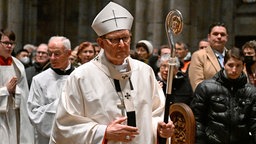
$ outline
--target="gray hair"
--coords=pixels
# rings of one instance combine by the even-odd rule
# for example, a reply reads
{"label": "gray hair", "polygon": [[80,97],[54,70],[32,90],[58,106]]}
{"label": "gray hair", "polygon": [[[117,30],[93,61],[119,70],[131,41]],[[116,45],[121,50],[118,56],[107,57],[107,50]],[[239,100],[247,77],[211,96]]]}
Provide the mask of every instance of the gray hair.
{"label": "gray hair", "polygon": [[56,40],[60,40],[65,48],[68,50],[71,50],[71,43],[69,39],[63,36],[52,36],[49,40],[49,42]]}
{"label": "gray hair", "polygon": [[[170,54],[164,54],[160,57],[159,66],[164,62],[169,61],[170,64],[171,60]],[[178,58],[176,57],[174,57],[175,63],[175,67],[179,69],[180,67],[180,62]]]}
{"label": "gray hair", "polygon": [[31,44],[26,44],[23,46],[24,47],[22,48],[27,50],[31,48],[32,50],[36,50],[36,46],[35,46]]}

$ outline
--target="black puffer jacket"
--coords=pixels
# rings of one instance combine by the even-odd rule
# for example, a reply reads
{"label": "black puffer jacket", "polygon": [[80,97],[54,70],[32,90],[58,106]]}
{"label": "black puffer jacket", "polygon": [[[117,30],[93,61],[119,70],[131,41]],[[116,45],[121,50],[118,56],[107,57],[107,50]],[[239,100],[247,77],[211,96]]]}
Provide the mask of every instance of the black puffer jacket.
{"label": "black puffer jacket", "polygon": [[247,83],[247,79],[245,74],[242,74],[239,78],[235,80],[228,80],[224,74],[223,69],[210,80],[206,80],[199,84],[195,91],[193,100],[190,105],[194,113],[196,120],[197,128],[196,135],[196,143],[199,144],[256,144],[256,92],[255,87]]}

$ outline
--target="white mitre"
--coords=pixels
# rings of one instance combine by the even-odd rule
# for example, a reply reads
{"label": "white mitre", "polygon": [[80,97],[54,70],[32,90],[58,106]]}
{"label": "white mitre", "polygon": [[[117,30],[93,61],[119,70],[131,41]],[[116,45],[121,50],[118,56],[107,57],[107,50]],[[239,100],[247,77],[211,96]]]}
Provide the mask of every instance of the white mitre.
{"label": "white mitre", "polygon": [[91,26],[97,34],[99,36],[101,36],[113,31],[125,29],[130,30],[132,26],[133,21],[133,17],[126,9],[119,5],[113,2],[110,2],[109,4],[104,7],[101,11],[95,18]]}

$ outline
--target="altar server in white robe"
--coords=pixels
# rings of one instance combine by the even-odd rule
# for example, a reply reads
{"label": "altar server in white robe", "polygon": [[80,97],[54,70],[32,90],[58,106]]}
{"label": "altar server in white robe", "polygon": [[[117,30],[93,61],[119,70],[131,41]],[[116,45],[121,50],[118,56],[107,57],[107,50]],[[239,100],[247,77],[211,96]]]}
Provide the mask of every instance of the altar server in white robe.
{"label": "altar server in white robe", "polygon": [[103,50],[91,61],[75,69],[67,80],[60,101],[56,115],[50,143],[65,144],[125,144],[157,144],[157,134],[165,138],[170,137],[173,132],[174,128],[172,121],[167,124],[163,122],[163,117],[165,96],[158,83],[155,78],[153,70],[148,65],[133,59],[129,56],[130,52],[131,35],[130,30],[132,25],[133,19],[132,15],[124,8],[117,4],[110,2],[96,17],[93,22],[92,27],[98,35],[97,41],[99,45]]}
{"label": "altar server in white robe", "polygon": [[49,143],[51,131],[57,107],[61,93],[63,89],[63,86],[66,80],[69,75],[75,68],[71,65],[68,59],[71,53],[71,47],[70,40],[65,37],[61,36],[54,36],[49,39],[48,45],[48,51],[50,58],[51,67],[37,75],[33,77],[27,104],[28,108],[29,117],[36,130],[38,135],[36,139],[38,144],[47,144]]}
{"label": "altar server in white robe", "polygon": [[34,144],[34,134],[33,127],[30,122],[28,116],[26,105],[27,97],[29,92],[25,72],[24,67],[22,63],[14,57],[10,56],[15,46],[15,36],[14,32],[7,29],[2,29],[0,32],[0,39],[1,37],[0,44],[0,144]]}

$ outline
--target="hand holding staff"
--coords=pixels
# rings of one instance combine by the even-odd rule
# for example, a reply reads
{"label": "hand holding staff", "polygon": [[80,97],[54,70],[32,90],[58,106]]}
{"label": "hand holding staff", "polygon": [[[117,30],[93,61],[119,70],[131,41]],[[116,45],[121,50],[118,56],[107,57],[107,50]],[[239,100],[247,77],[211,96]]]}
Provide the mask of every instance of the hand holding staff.
{"label": "hand holding staff", "polygon": [[[172,103],[173,103],[174,98],[175,97],[171,95],[172,93],[173,72],[174,67],[176,63],[175,54],[175,49],[174,36],[180,34],[182,30],[183,26],[183,19],[182,15],[180,11],[176,9],[174,9],[169,12],[166,18],[165,24],[165,28],[168,40],[168,43],[171,49],[171,52],[169,65],[167,81],[166,96],[165,109],[164,118],[164,122],[167,123],[168,123],[169,108]],[[159,137],[159,144],[166,144],[166,139],[164,138]]]}

